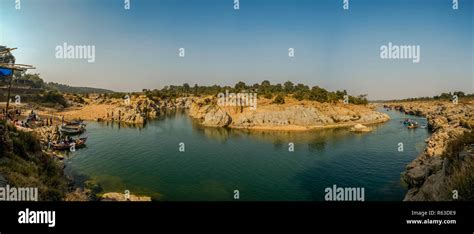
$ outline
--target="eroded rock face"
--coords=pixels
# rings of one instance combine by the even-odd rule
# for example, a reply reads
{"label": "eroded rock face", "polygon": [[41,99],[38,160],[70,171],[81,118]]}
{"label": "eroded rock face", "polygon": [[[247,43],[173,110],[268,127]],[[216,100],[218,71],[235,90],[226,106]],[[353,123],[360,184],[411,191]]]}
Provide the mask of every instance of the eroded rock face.
{"label": "eroded rock face", "polygon": [[129,103],[122,103],[107,113],[107,116],[105,116],[100,120],[112,121],[116,121],[125,123],[136,124],[141,124],[145,123],[147,119],[152,119],[158,116],[161,110],[169,110],[185,108],[190,108],[193,98],[189,97],[181,97],[174,100],[165,100],[155,101],[144,96],[141,96],[136,98],[132,98]]}
{"label": "eroded rock face", "polygon": [[190,104],[190,110],[189,114],[190,116],[201,120],[203,125],[217,127],[225,127],[229,125],[232,121],[232,119],[228,113],[222,108],[212,103],[210,99],[202,99],[197,102]]}
{"label": "eroded rock face", "polygon": [[227,112],[220,108],[215,106],[209,108],[207,113],[205,114],[203,124],[209,126],[227,127],[232,121],[231,117],[230,116]]}
{"label": "eroded rock face", "polygon": [[[417,158],[407,165],[405,172],[402,173],[402,181],[406,184],[409,189],[404,199],[407,201],[429,201],[452,200],[451,194],[447,189],[452,181],[454,171],[449,169],[455,167],[461,169],[466,165],[470,165],[474,160],[474,154],[470,154],[461,160],[449,154],[448,150],[449,142],[458,140],[472,131],[470,123],[474,114],[472,101],[467,103],[461,103],[456,105],[450,102],[436,102],[428,101],[426,102],[415,102],[396,104],[402,111],[412,112],[417,111],[426,115],[430,129],[434,131],[431,137],[427,140],[427,144],[424,150]],[[456,158],[456,160],[448,160],[448,158]]]}
{"label": "eroded rock face", "polygon": [[334,123],[334,120],[327,116],[317,109],[312,107],[296,106],[290,106],[288,107],[282,108],[279,110],[272,111],[254,112],[247,112],[236,118],[234,122],[233,121],[233,126],[246,128],[256,126],[270,126],[297,125],[305,126],[318,125],[330,124]]}
{"label": "eroded rock face", "polygon": [[242,107],[222,107],[217,105],[211,98],[201,100],[197,101],[191,105],[190,112],[190,116],[202,120],[202,124],[209,126],[227,126],[237,128],[261,128],[276,129],[283,127],[294,126],[304,128],[350,125],[361,123],[379,123],[389,120],[389,116],[385,114],[374,111],[370,107],[350,105],[321,103],[313,102],[309,104],[305,103],[297,103],[285,105],[264,105],[254,110],[250,108]]}

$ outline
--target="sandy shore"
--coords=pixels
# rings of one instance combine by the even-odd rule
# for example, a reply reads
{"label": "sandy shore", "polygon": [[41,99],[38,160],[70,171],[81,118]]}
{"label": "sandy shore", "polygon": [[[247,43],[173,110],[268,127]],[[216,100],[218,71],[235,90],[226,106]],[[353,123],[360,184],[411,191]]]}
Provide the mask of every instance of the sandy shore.
{"label": "sandy shore", "polygon": [[64,111],[60,111],[55,113],[55,115],[64,116],[65,120],[80,119],[93,121],[97,121],[97,119],[101,118],[105,118],[107,115],[107,113],[111,113],[117,106],[112,104],[91,104],[81,108],[67,109]]}

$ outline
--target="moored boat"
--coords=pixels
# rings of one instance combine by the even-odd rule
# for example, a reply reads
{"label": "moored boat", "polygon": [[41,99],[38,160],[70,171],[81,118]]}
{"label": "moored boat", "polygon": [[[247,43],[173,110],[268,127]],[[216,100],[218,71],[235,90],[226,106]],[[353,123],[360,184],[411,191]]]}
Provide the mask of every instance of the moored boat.
{"label": "moored boat", "polygon": [[86,140],[87,142],[87,137],[81,137],[83,138],[78,138],[74,140],[71,142],[64,141],[57,143],[52,143],[52,149],[57,150],[70,150],[73,145],[75,148],[79,148],[85,146]]}
{"label": "moored boat", "polygon": [[68,134],[77,134],[81,133],[85,131],[85,125],[83,124],[75,125],[69,124],[65,124],[61,126],[59,130],[63,133]]}

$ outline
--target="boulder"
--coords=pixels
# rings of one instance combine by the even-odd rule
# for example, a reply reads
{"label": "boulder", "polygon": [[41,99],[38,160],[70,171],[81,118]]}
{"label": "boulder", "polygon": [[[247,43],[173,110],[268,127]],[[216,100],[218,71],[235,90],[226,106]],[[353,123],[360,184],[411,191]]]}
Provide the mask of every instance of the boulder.
{"label": "boulder", "polygon": [[106,193],[101,196],[101,201],[130,201],[147,202],[151,201],[151,197],[145,196],[139,196],[131,194],[127,198],[125,194],[121,193],[113,192],[109,192],[111,193]]}
{"label": "boulder", "polygon": [[353,126],[350,130],[350,131],[355,132],[371,132],[372,130],[371,128],[361,124],[357,124]]}

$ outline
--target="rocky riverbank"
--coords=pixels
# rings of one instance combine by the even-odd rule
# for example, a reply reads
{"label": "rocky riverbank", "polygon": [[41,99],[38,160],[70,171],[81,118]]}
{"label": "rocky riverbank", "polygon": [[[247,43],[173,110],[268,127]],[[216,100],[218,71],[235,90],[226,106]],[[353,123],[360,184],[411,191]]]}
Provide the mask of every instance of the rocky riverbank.
{"label": "rocky riverbank", "polygon": [[111,121],[132,124],[144,124],[149,119],[153,119],[160,115],[160,111],[184,108],[189,108],[193,99],[194,98],[182,97],[170,100],[157,100],[151,99],[143,95],[139,96],[132,96],[129,100],[124,99],[112,98],[106,100],[100,99],[90,99],[86,105],[77,106],[61,111],[53,113],[58,116],[64,116],[66,120],[79,119],[95,121]]}
{"label": "rocky riverbank", "polygon": [[220,106],[216,104],[216,100],[212,98],[202,98],[192,103],[190,110],[190,116],[200,120],[203,125],[208,126],[250,129],[269,130],[307,130],[319,128],[349,127],[358,124],[371,124],[380,123],[390,120],[387,114],[374,111],[374,107],[369,105],[358,105],[338,103],[334,104],[304,101],[291,100],[284,104],[272,104],[270,100],[266,99],[258,99],[258,108],[254,109],[247,107],[234,107]]}
{"label": "rocky riverbank", "polygon": [[[427,145],[423,152],[407,166],[405,172],[402,173],[402,181],[406,184],[409,189],[404,199],[406,201],[432,201],[469,199],[470,191],[474,190],[474,186],[472,178],[474,177],[474,152],[472,149],[472,129],[474,125],[474,101],[470,100],[456,104],[448,101],[423,101],[392,103],[387,106],[411,114],[426,116],[428,122],[428,126],[433,132],[432,136],[426,141]],[[463,195],[462,191],[466,191]]]}

